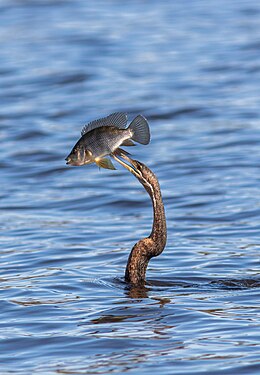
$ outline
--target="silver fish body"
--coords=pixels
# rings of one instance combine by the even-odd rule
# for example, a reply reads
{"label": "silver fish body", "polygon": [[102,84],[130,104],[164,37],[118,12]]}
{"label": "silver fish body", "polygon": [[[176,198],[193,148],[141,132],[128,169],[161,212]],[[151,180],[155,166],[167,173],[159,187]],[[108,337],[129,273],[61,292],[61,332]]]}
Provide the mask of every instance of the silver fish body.
{"label": "silver fish body", "polygon": [[71,152],[66,159],[68,164],[78,166],[95,162],[100,167],[110,169],[115,169],[110,159],[104,157],[108,155],[112,155],[120,146],[131,146],[135,145],[133,141],[143,144],[148,144],[150,140],[150,136],[149,127],[146,119],[140,115],[133,120],[127,128],[127,115],[124,113],[114,113],[107,117],[93,121],[82,128],[82,136],[73,148]]}

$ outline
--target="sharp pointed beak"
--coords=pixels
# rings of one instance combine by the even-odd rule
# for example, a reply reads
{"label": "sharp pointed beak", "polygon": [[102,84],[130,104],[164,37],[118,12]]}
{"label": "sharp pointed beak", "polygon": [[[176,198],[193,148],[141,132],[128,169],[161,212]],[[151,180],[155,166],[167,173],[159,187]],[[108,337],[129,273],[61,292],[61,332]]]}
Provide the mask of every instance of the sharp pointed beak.
{"label": "sharp pointed beak", "polygon": [[129,171],[137,178],[142,178],[142,176],[139,170],[137,168],[136,170],[135,160],[131,159],[129,156],[122,154],[120,156],[125,159],[125,160],[131,164],[131,165],[128,164],[123,161],[116,156],[117,155],[112,154],[113,158]]}

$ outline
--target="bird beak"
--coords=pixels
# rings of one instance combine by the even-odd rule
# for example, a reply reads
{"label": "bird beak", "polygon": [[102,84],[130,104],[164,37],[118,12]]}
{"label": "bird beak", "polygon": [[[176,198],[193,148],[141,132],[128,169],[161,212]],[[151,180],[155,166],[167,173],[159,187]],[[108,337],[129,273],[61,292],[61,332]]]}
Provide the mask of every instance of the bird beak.
{"label": "bird beak", "polygon": [[124,154],[120,154],[120,156],[126,160],[127,162],[131,164],[132,165],[130,165],[126,163],[120,159],[114,154],[112,154],[113,158],[118,162],[125,168],[133,174],[136,178],[140,178],[142,177],[140,171],[136,168],[137,166],[135,160],[132,159],[128,156]]}

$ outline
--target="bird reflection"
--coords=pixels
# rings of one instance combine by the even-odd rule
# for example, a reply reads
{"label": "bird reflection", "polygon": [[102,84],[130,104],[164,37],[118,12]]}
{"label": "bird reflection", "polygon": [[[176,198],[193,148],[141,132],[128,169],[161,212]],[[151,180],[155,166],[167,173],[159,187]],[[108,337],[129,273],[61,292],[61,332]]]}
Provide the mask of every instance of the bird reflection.
{"label": "bird reflection", "polygon": [[[131,159],[127,153],[124,150],[118,149],[116,153],[112,155],[114,159],[134,175],[144,187],[150,196],[153,207],[153,224],[151,233],[148,237],[141,239],[134,245],[129,256],[125,272],[125,281],[133,285],[144,285],[145,283],[146,270],[149,262],[152,257],[155,257],[161,254],[165,247],[167,238],[167,233],[165,212],[160,189],[160,186],[156,176],[146,165],[136,160]],[[118,157],[122,157],[125,161],[122,160]],[[129,164],[125,163],[126,160]]]}

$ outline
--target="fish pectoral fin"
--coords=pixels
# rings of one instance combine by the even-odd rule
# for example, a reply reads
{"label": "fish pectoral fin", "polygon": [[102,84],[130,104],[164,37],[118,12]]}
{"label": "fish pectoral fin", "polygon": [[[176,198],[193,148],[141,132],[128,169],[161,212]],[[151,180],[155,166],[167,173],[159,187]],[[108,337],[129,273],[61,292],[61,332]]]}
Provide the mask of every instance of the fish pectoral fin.
{"label": "fish pectoral fin", "polygon": [[123,146],[136,146],[136,144],[130,139],[128,139],[122,142],[124,143],[120,144]]}
{"label": "fish pectoral fin", "polygon": [[97,165],[101,168],[114,170],[116,169],[110,159],[104,158],[99,158],[101,159],[96,159],[95,161]]}

